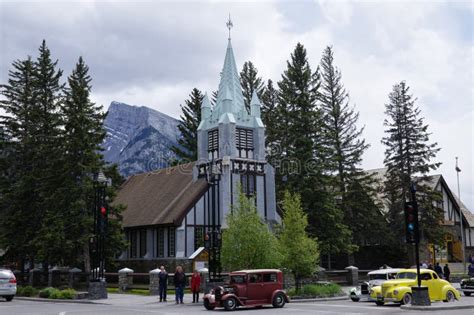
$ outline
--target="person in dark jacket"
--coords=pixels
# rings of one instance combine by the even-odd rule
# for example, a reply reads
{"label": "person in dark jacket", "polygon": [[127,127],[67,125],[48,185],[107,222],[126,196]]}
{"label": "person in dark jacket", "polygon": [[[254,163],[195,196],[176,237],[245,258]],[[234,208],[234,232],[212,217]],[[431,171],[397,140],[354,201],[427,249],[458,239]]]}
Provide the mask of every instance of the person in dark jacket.
{"label": "person in dark jacket", "polygon": [[160,266],[160,271],[158,275],[159,279],[159,290],[160,302],[167,302],[167,288],[168,274],[165,269],[164,266]]}
{"label": "person in dark jacket", "polygon": [[443,279],[443,272],[442,268],[439,264],[439,262],[436,262],[436,264],[434,268],[434,270],[437,274],[439,278]]}
{"label": "person in dark jacket", "polygon": [[200,290],[201,278],[200,273],[196,270],[195,270],[191,278],[191,290],[193,294],[193,302],[191,303],[198,303],[199,301],[199,294]]}
{"label": "person in dark jacket", "polygon": [[445,280],[449,282],[450,280],[450,269],[447,263],[446,263],[443,269],[444,274],[445,278]]}
{"label": "person in dark jacket", "polygon": [[186,276],[181,266],[177,266],[173,279],[174,281],[176,295],[175,300],[176,300],[176,304],[180,304],[179,303],[183,304],[184,290],[184,289],[186,285]]}

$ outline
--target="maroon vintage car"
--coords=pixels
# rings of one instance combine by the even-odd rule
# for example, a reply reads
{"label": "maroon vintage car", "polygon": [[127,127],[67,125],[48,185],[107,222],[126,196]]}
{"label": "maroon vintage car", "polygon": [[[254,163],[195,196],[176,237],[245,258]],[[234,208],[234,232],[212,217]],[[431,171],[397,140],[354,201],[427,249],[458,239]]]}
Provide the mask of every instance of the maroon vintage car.
{"label": "maroon vintage car", "polygon": [[227,311],[235,310],[238,306],[249,307],[256,307],[270,304],[277,308],[282,308],[289,299],[286,293],[283,289],[283,275],[280,270],[272,269],[257,269],[255,270],[243,270],[230,273],[230,279],[228,284],[214,288],[209,293],[204,296],[204,305],[206,309],[211,310],[217,307],[224,307]]}

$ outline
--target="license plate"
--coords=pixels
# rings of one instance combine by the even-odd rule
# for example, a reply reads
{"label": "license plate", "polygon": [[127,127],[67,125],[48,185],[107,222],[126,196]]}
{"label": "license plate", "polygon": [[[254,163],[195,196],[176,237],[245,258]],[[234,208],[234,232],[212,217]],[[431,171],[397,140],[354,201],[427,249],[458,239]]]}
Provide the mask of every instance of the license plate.
{"label": "license plate", "polygon": [[383,301],[384,298],[380,296],[378,296],[377,299],[377,301]]}

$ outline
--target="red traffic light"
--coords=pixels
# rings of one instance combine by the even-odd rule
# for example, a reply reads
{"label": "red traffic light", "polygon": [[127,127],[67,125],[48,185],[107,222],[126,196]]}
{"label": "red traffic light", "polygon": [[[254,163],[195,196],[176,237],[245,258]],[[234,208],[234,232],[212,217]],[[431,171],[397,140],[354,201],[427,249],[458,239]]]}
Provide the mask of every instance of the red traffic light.
{"label": "red traffic light", "polygon": [[105,217],[107,213],[107,211],[105,207],[101,207],[100,212],[103,217]]}
{"label": "red traffic light", "polygon": [[208,241],[209,239],[209,235],[207,232],[205,235],[205,240]]}

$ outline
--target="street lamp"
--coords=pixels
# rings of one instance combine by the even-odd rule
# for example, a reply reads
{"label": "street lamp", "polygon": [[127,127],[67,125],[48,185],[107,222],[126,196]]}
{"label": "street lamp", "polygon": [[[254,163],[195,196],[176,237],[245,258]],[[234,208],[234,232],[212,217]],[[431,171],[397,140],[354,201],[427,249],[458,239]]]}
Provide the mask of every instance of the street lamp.
{"label": "street lamp", "polygon": [[106,189],[109,181],[102,171],[99,171],[94,178],[94,200],[93,204],[94,230],[93,238],[91,240],[91,276],[89,284],[89,295],[91,299],[107,298],[106,283],[104,272],[105,268],[105,239],[107,231],[108,207],[106,200]]}
{"label": "street lamp", "polygon": [[210,225],[210,235],[206,233],[206,239],[208,239],[209,249],[209,263],[210,281],[220,281],[221,266],[220,259],[221,237],[221,233],[220,214],[216,208],[216,186],[218,185],[221,178],[221,172],[218,165],[212,160],[206,167],[206,178],[209,188],[211,188],[211,193],[212,199],[210,204],[211,206],[211,216],[209,217]]}
{"label": "street lamp", "polygon": [[458,203],[460,214],[460,220],[461,238],[462,244],[461,248],[462,248],[463,269],[463,273],[466,273],[466,266],[465,249],[464,234],[463,221],[463,217],[461,201],[460,189],[459,174],[461,170],[458,166],[458,157],[456,157],[456,164],[455,168],[457,176],[457,180],[458,198],[459,202]]}

